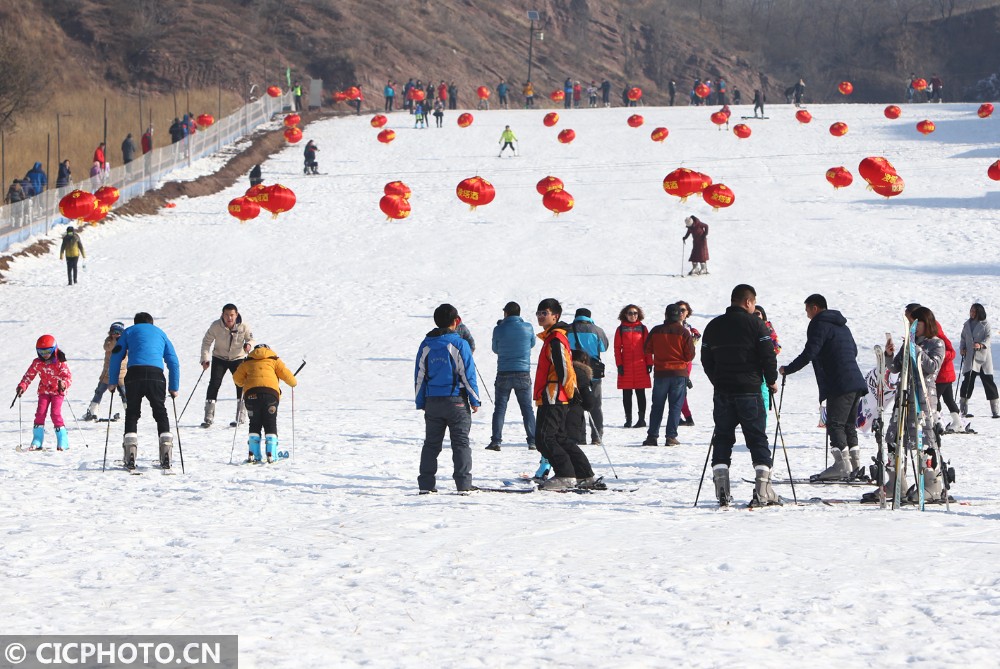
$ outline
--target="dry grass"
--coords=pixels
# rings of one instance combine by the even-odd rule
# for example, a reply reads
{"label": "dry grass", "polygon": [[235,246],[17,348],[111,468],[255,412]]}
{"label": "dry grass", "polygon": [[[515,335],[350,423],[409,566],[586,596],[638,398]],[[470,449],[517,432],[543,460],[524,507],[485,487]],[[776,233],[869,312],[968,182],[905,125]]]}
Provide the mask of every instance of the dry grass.
{"label": "dry grass", "polygon": [[[74,181],[88,177],[94,151],[104,136],[104,106],[107,99],[107,159],[113,167],[122,165],[121,144],[127,133],[132,133],[138,152],[141,152],[140,138],[151,117],[154,130],[154,148],[170,144],[168,129],[175,115],[174,95],[142,96],[142,122],[140,123],[139,96],[99,90],[60,90],[53,94],[43,111],[19,120],[15,130],[4,135],[3,185],[4,193],[12,178],[21,177],[39,160],[49,177],[49,187],[54,187],[58,172],[57,133],[62,157],[70,160]],[[178,117],[191,110],[196,116],[206,112],[218,118],[230,114],[243,103],[232,91],[222,90],[221,115],[219,92],[216,88],[177,93],[176,110]]]}

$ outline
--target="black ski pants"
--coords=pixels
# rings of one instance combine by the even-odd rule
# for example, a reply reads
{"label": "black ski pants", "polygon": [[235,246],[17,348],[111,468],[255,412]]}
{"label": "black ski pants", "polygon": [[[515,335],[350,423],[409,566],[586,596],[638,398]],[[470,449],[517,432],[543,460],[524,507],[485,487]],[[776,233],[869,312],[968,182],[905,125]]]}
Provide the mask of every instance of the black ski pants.
{"label": "black ski pants", "polygon": [[[218,392],[226,372],[234,373],[239,365],[243,362],[243,359],[230,360],[226,360],[213,356],[211,362],[211,371],[206,400],[217,400]],[[242,388],[235,385],[237,401],[242,397]]]}
{"label": "black ski pants", "polygon": [[277,415],[279,399],[272,389],[266,388],[250,388],[243,398],[249,420],[249,435],[260,435],[262,430],[264,435],[271,434],[277,435]]}
{"label": "black ski pants", "polygon": [[125,434],[137,432],[137,426],[141,413],[141,405],[144,398],[148,400],[155,421],[157,425],[157,435],[170,432],[169,417],[165,406],[166,390],[167,385],[162,369],[150,366],[135,366],[128,369],[124,380],[126,393],[129,399],[126,410],[124,430]]}
{"label": "black ski pants", "polygon": [[730,465],[732,450],[736,439],[734,430],[740,425],[754,466],[761,465],[771,467],[772,463],[771,454],[765,430],[766,412],[762,395],[758,392],[749,394],[725,394],[716,392],[714,396],[714,407],[713,414],[715,429],[712,445],[712,465],[721,464]]}
{"label": "black ski pants", "polygon": [[[645,389],[634,389],[636,395],[638,414],[638,422],[645,420],[646,404],[646,396]],[[628,421],[631,422],[632,416],[632,396],[633,390],[627,389],[623,391],[623,407]],[[602,416],[602,425],[603,423],[603,414]]]}
{"label": "black ski pants", "polygon": [[856,424],[858,405],[865,391],[856,391],[826,398],[827,412],[826,429],[829,436],[831,447],[841,450],[859,445]]}
{"label": "black ski pants", "polygon": [[578,445],[567,435],[566,426],[570,406],[565,404],[554,405],[542,404],[537,409],[535,440],[536,446],[541,455],[547,459],[552,466],[556,477],[586,478],[594,475],[589,459]]}
{"label": "black ski pants", "polygon": [[938,409],[940,412],[942,400],[947,407],[950,413],[959,413],[959,408],[955,401],[953,385],[950,383],[936,383],[936,388],[938,400]]}
{"label": "black ski pants", "polygon": [[79,259],[79,257],[67,257],[66,258],[68,285],[72,285],[77,283],[77,270]]}
{"label": "black ski pants", "polygon": [[974,388],[976,376],[978,376],[982,379],[982,383],[986,396],[988,400],[994,400],[1000,397],[997,387],[992,374],[988,375],[973,371],[974,372],[966,372],[960,390],[960,396],[964,399],[970,399]]}

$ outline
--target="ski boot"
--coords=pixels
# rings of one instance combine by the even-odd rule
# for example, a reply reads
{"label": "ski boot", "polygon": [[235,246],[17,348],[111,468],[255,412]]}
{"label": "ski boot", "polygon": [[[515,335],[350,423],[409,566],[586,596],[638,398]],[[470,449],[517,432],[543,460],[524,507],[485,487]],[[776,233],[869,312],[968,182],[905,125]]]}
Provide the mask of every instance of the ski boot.
{"label": "ski boot", "polygon": [[126,433],[123,438],[123,459],[124,465],[127,470],[132,471],[136,469],[137,444],[137,433]]}
{"label": "ski boot", "polygon": [[32,440],[28,450],[30,451],[43,450],[44,438],[45,433],[43,425],[34,425],[32,432]]}
{"label": "ski boot", "polygon": [[278,436],[275,434],[265,434],[265,453],[267,462],[270,463],[276,462],[279,458],[278,445]]}
{"label": "ski boot", "polygon": [[248,447],[249,451],[246,463],[259,463],[262,461],[261,450],[261,436],[256,434],[254,435],[250,435],[248,439]]}
{"label": "ski boot", "polygon": [[861,463],[860,448],[852,445],[849,449],[849,453],[851,473],[849,476],[849,481],[860,481],[867,482],[871,479],[866,469]]}
{"label": "ski boot", "polygon": [[202,428],[208,428],[213,424],[216,406],[216,400],[206,400],[205,407],[205,415],[204,420],[201,425]]}
{"label": "ski boot", "polygon": [[810,480],[815,481],[831,481],[846,480],[852,475],[851,463],[847,449],[835,448],[831,447],[831,452],[835,462],[821,473],[810,476]]}
{"label": "ski boot", "polygon": [[732,501],[730,490],[729,465],[724,464],[713,465],[712,471],[716,497],[720,507],[725,507],[730,505]]}
{"label": "ski boot", "polygon": [[167,470],[171,469],[171,462],[173,441],[172,436],[169,432],[159,434],[159,450],[160,464],[162,469]]}
{"label": "ski boot", "polygon": [[538,483],[545,481],[552,468],[547,459],[543,457],[540,460],[539,466],[534,475],[532,480]]}
{"label": "ski boot", "polygon": [[81,418],[84,421],[96,421],[98,418],[97,413],[96,413],[99,407],[99,404],[95,402],[91,402],[87,410]]}
{"label": "ski boot", "polygon": [[752,499],[749,505],[752,508],[777,505],[783,505],[782,501],[773,489],[771,482],[771,468],[762,464],[755,467],[755,487]]}
{"label": "ski boot", "polygon": [[68,430],[64,425],[55,429],[55,433],[57,441],[57,451],[64,451],[69,450]]}

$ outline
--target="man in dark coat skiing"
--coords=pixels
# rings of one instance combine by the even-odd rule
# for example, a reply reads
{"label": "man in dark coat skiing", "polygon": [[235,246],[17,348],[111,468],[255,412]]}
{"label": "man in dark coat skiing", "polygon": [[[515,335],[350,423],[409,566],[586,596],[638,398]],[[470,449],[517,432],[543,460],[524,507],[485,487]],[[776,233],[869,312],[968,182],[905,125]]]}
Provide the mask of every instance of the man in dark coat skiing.
{"label": "man in dark coat skiing", "polygon": [[839,311],[828,309],[825,297],[819,294],[813,294],[805,299],[805,312],[810,321],[807,331],[807,342],[802,352],[789,364],[778,369],[783,376],[795,373],[811,362],[815,373],[821,402],[825,400],[827,409],[826,427],[834,462],[831,466],[813,478],[817,480],[838,480],[865,473],[861,464],[856,425],[858,405],[862,397],[868,394],[867,384],[857,364],[857,347],[845,318]]}

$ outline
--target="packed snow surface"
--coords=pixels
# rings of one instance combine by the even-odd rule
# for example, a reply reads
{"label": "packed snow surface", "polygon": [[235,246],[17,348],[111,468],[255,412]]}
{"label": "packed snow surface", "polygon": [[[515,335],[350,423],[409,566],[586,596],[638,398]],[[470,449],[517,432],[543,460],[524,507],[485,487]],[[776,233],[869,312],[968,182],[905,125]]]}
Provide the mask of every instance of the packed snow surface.
{"label": "packed snow surface", "polygon": [[[863,372],[874,366],[873,345],[903,338],[902,306],[914,301],[931,307],[955,344],[972,302],[982,302],[996,326],[1000,190],[985,175],[997,155],[995,119],[979,119],[973,105],[911,105],[893,122],[876,105],[813,106],[813,123],[800,125],[789,105],[768,106],[769,120],[746,119],[754,134],[744,141],[710,123],[708,108],[561,110],[557,127],[544,128],[541,111],[476,111],[473,126],[415,129],[405,112],[389,115],[397,140],[383,146],[365,116],[322,121],[305,128],[319,146],[320,176],[302,176],[302,143],[289,147],[262,165],[266,183],[281,182],[298,196],[293,211],[241,224],[227,214],[227,202],[245,191],[245,181],[214,196],[181,200],[158,215],[119,219],[83,233],[87,256],[78,286],[68,287],[57,253],[16,261],[2,287],[5,358],[0,384],[11,396],[41,334],[52,333],[68,356],[74,379],[65,411],[72,447],[68,452],[16,453],[29,439],[36,387],[0,420],[0,503],[5,508],[0,566],[0,627],[7,633],[239,633],[242,667],[873,667],[997,666],[1000,610],[996,439],[1000,431],[978,386],[970,406],[977,435],[946,436],[942,450],[958,472],[951,511],[812,504],[764,510],[717,510],[707,481],[699,507],[692,507],[712,430],[710,385],[696,360],[690,397],[697,426],[681,429],[681,447],[640,447],[646,431],[621,428],[624,416],[611,358],[603,390],[607,448],[617,480],[600,446],[585,447],[596,469],[618,492],[454,495],[448,446],[440,457],[438,496],[417,496],[416,477],[424,425],[413,403],[413,359],[438,303],[452,302],[477,339],[476,357],[484,391],[493,392],[492,330],[507,300],[519,302],[528,321],[542,297],[561,299],[566,315],[585,305],[611,338],[620,308],[631,301],[642,306],[652,327],[669,302],[686,299],[699,329],[726,308],[734,284],[751,283],[782,340],[779,364],[789,364],[805,342],[804,297],[817,291],[849,319]],[[155,471],[155,429],[146,406],[140,424],[140,477],[120,470],[122,423],[77,425],[100,374],[108,324],[148,310],[172,339],[183,362],[178,413],[198,380],[201,337],[226,302],[236,302],[258,341],[269,344],[293,369],[306,360],[296,392],[283,395],[279,423],[282,445],[293,457],[272,466],[232,465],[234,389],[226,377],[215,428],[199,430],[208,378],[203,379],[180,422],[173,478]],[[781,424],[792,473],[804,478],[824,468],[824,433],[817,426],[817,387],[809,368],[786,380]],[[475,483],[492,488],[535,468],[512,397],[500,453],[487,452],[492,404],[487,398],[472,427]],[[663,176],[681,165],[707,174],[736,193],[734,206],[714,212],[696,195],[683,204],[663,191]],[[856,168],[865,156],[885,156],[905,180],[905,192],[889,201],[866,189]],[[693,213],[709,224],[710,275],[688,278],[683,219]],[[412,187],[412,216],[390,223],[377,208],[384,184],[396,179]],[[534,184],[549,174],[563,179],[576,207],[557,218],[543,208]],[[457,183],[478,174],[495,185],[496,200],[473,211],[456,198]],[[740,437],[733,457],[733,495],[744,504],[752,494],[752,465]],[[865,488],[802,486],[797,498],[858,499]],[[520,156],[497,158],[497,141],[505,123],[518,135]],[[835,191],[823,176],[840,164],[854,173],[854,185]],[[245,454],[246,430],[235,434],[235,463]],[[914,126],[927,117],[938,129],[925,137]],[[656,125],[671,131],[663,144],[649,139]],[[850,126],[843,138],[827,132],[835,120]],[[577,131],[571,145],[555,139],[564,127]],[[633,111],[646,117],[641,129],[625,124]],[[787,474],[779,442],[775,476]],[[866,461],[876,448],[868,435],[862,441]]]}

